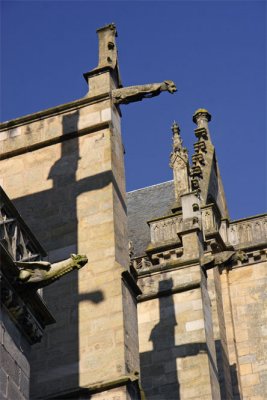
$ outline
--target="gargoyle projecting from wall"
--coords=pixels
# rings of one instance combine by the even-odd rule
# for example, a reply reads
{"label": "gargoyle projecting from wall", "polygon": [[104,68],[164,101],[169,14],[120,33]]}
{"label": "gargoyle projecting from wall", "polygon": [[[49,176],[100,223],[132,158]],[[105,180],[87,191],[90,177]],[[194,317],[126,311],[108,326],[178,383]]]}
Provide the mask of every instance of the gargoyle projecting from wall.
{"label": "gargoyle projecting from wall", "polygon": [[51,264],[45,261],[23,262],[16,262],[16,265],[20,270],[17,280],[17,283],[36,289],[44,287],[52,283],[64,275],[76,269],[79,269],[85,265],[88,261],[87,257],[84,255],[78,255],[72,254],[70,258],[57,263]]}
{"label": "gargoyle projecting from wall", "polygon": [[132,102],[140,101],[145,98],[150,98],[158,95],[164,91],[168,91],[169,93],[173,93],[177,91],[176,87],[173,81],[165,80],[164,82],[158,83],[149,84],[133,86],[117,89],[112,90],[112,97],[115,104],[128,104]]}
{"label": "gargoyle projecting from wall", "polygon": [[210,255],[204,255],[201,260],[201,264],[205,269],[209,269],[214,267],[215,266],[222,266],[228,264],[233,261],[238,261],[238,260],[242,261],[246,261],[248,259],[247,254],[240,250],[238,251],[222,251],[222,252]]}

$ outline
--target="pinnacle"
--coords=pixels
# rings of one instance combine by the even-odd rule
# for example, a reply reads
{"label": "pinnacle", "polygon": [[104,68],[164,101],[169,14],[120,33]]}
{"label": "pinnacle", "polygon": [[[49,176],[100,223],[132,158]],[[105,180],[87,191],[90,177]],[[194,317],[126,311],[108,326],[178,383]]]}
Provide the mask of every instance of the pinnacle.
{"label": "pinnacle", "polygon": [[193,116],[193,122],[197,124],[198,124],[199,119],[202,118],[206,119],[208,123],[211,119],[211,115],[208,110],[203,108],[200,108],[196,110]]}

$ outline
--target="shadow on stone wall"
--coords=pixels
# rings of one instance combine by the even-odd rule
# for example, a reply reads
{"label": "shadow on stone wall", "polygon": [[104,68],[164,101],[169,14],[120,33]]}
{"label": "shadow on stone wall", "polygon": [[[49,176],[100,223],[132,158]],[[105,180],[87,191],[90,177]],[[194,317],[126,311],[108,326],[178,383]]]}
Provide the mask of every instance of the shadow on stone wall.
{"label": "shadow on stone wall", "polygon": [[[63,117],[63,130],[61,149],[61,156],[51,168],[47,179],[53,180],[53,188],[34,193],[35,188],[32,189],[33,194],[12,200],[22,216],[47,252],[52,253],[52,261],[68,258],[71,253],[78,253],[77,198],[80,194],[93,190],[100,190],[112,182],[122,201],[120,192],[113,176],[112,171],[108,171],[76,181],[76,174],[79,158],[79,144],[77,136],[71,137],[78,129],[79,111]],[[49,287],[43,288],[43,298],[56,320],[56,324],[48,327],[41,343],[33,347],[31,361],[32,368],[31,381],[31,399],[40,398],[44,399],[47,395],[71,388],[79,388],[79,342],[78,319],[78,304],[82,301],[89,301],[96,304],[104,300],[104,293],[100,290],[79,295],[78,290],[78,272],[74,271]],[[36,187],[42,186],[37,177]],[[43,157],[48,157],[47,146]],[[90,260],[89,264],[84,268],[90,268]]]}
{"label": "shadow on stone wall", "polygon": [[240,394],[238,382],[238,378],[236,364],[234,364],[230,366],[231,381],[232,383],[233,399],[236,400],[241,400],[242,398]]}
{"label": "shadow on stone wall", "polygon": [[229,399],[233,398],[235,400],[241,400],[238,383],[238,378],[237,373],[236,364],[230,365],[228,356],[225,351],[222,345],[221,340],[216,340],[215,342],[217,366],[219,379],[221,399]]}
{"label": "shadow on stone wall", "polygon": [[[140,353],[141,375],[142,387],[148,400],[179,400],[186,399],[186,396],[181,393],[179,379],[178,360],[182,358],[189,358],[189,365],[188,369],[190,369],[190,358],[200,353],[206,352],[212,365],[214,363],[205,343],[191,343],[180,345],[175,345],[175,328],[179,321],[175,312],[173,297],[174,296],[171,295],[159,297],[160,321],[152,330],[150,336],[150,340],[153,344],[153,350],[146,352]],[[217,344],[216,348],[219,355],[217,353],[217,362],[219,358],[218,370],[220,371],[219,382],[220,382],[221,400],[232,397],[225,397],[226,390],[225,385],[226,381],[222,364],[227,359],[227,355],[222,353],[222,347]],[[240,395],[238,391],[237,380],[231,384],[231,377],[229,383],[230,387],[228,393],[233,391],[235,394],[234,400],[240,400]],[[162,289],[166,289],[166,284],[170,290],[173,286],[172,278],[159,283],[159,293]],[[228,362],[229,376],[237,378],[235,365],[229,366]],[[196,379],[190,378],[182,384],[193,386]],[[216,365],[213,366],[217,374]],[[231,388],[235,385],[235,391]]]}

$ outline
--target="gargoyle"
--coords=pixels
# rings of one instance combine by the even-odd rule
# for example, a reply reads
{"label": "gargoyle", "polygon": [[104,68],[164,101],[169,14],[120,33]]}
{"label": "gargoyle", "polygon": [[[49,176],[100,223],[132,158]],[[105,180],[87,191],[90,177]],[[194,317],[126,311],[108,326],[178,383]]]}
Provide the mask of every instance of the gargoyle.
{"label": "gargoyle", "polygon": [[140,101],[145,98],[152,98],[150,97],[158,96],[161,92],[166,91],[173,93],[177,91],[176,87],[173,81],[165,80],[164,82],[158,83],[149,84],[133,86],[117,89],[112,90],[112,96],[114,104],[128,104],[132,102]]}
{"label": "gargoyle", "polygon": [[232,261],[238,261],[238,260],[242,261],[246,261],[248,258],[245,252],[238,250],[240,251],[222,251],[222,252],[210,255],[204,255],[201,260],[201,264],[205,269],[209,269],[214,267],[215,266],[220,266],[224,264],[230,263]]}
{"label": "gargoyle", "polygon": [[17,280],[17,283],[36,289],[38,289],[49,285],[64,275],[76,269],[79,269],[85,265],[88,261],[87,257],[84,255],[78,255],[72,254],[70,258],[57,263],[51,264],[45,261],[23,262],[16,262],[16,265],[20,270]]}

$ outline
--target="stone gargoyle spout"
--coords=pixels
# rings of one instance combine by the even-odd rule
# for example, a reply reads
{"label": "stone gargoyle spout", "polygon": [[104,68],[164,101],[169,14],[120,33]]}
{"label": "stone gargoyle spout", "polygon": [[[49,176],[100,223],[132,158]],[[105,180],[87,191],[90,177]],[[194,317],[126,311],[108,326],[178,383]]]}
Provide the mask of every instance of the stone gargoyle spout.
{"label": "stone gargoyle spout", "polygon": [[117,89],[112,90],[112,96],[114,104],[129,104],[129,103],[143,100],[145,98],[150,98],[158,95],[164,91],[168,91],[169,93],[173,93],[177,91],[176,85],[173,81],[169,80],[165,80],[164,82],[133,86]]}
{"label": "stone gargoyle spout", "polygon": [[73,270],[77,270],[83,267],[88,261],[87,257],[85,255],[81,255],[71,254],[70,258],[57,263],[51,264],[45,261],[23,262],[16,262],[16,266],[20,269],[17,281],[18,284],[37,289],[44,287],[52,283]]}
{"label": "stone gargoyle spout", "polygon": [[204,255],[201,260],[201,264],[205,269],[209,269],[214,267],[215,266],[221,266],[229,263],[232,261],[238,261],[238,260],[242,261],[242,262],[247,260],[248,258],[245,252],[244,252],[240,250],[238,251],[223,251],[219,253],[210,255]]}

